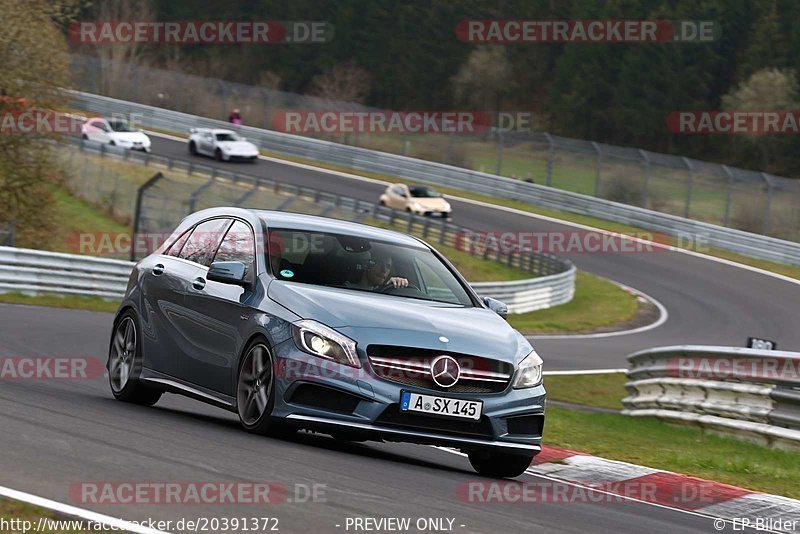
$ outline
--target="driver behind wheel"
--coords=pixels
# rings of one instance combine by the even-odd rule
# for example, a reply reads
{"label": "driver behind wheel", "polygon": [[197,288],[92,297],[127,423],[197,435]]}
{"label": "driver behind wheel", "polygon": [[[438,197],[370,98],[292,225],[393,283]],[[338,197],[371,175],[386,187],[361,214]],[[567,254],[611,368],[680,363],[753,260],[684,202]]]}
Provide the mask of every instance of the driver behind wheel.
{"label": "driver behind wheel", "polygon": [[399,276],[391,276],[392,270],[392,256],[386,250],[374,245],[370,251],[370,256],[362,270],[362,274],[360,279],[357,283],[351,284],[351,287],[374,290],[386,287],[400,288],[407,287],[409,283],[407,279]]}

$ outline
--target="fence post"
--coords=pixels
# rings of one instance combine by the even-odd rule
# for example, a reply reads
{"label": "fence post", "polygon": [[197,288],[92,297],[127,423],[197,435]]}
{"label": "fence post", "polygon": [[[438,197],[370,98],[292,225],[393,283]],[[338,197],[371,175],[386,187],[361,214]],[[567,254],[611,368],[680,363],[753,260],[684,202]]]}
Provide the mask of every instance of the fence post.
{"label": "fence post", "polygon": [[730,213],[732,197],[733,179],[733,173],[727,165],[722,165],[722,170],[726,173],[728,180],[728,185],[726,193],[726,203],[724,215],[723,225],[726,227],[730,227]]}
{"label": "fence post", "polygon": [[499,176],[502,175],[503,154],[504,150],[504,138],[502,132],[498,130],[497,155],[496,170],[495,174]]}
{"label": "fence post", "polygon": [[455,140],[455,132],[450,134],[448,142],[446,153],[446,159],[445,164],[452,165],[452,155],[453,147]]}
{"label": "fence post", "polygon": [[642,207],[647,208],[649,197],[649,186],[651,170],[651,165],[650,158],[644,150],[640,149],[639,148],[639,152],[643,159],[645,163],[645,171],[643,187],[642,203]]}
{"label": "fence post", "polygon": [[771,208],[772,204],[774,187],[773,186],[773,182],[770,176],[766,173],[762,171],[761,175],[764,179],[768,186],[767,201],[764,214],[763,230],[762,232],[765,236],[769,235],[771,229],[770,222]]}
{"label": "fence post", "polygon": [[555,154],[555,145],[551,135],[545,132],[544,135],[548,141],[549,145],[548,154],[548,158],[546,170],[546,185],[551,187],[553,169]]}
{"label": "fence post", "polygon": [[598,143],[593,141],[591,142],[596,152],[595,173],[594,196],[600,198],[601,175],[602,159],[602,151]]}
{"label": "fence post", "polygon": [[687,195],[686,193],[685,211],[684,218],[689,218],[691,205],[693,182],[693,178],[694,168],[689,159],[685,157],[681,158],[687,166],[688,172]]}
{"label": "fence post", "polygon": [[138,189],[134,215],[134,230],[133,237],[131,241],[131,246],[130,261],[136,261],[136,247],[137,237],[141,229],[141,215],[143,196],[146,190],[150,188],[165,176],[159,171]]}

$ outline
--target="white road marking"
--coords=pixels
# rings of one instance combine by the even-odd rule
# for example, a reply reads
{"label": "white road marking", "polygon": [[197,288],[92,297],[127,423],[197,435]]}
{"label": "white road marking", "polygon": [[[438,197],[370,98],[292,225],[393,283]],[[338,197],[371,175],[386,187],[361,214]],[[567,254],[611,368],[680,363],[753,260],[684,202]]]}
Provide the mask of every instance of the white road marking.
{"label": "white road marking", "polygon": [[166,532],[153,529],[139,525],[133,522],[127,521],[54,501],[23,492],[0,486],[0,496],[30,504],[95,523],[102,524],[117,529],[140,534],[170,534]]}
{"label": "white road marking", "polygon": [[644,326],[626,330],[613,331],[588,334],[553,334],[531,335],[525,337],[531,341],[542,340],[577,339],[591,339],[604,338],[642,333],[656,328],[665,323],[669,319],[669,314],[665,306],[654,298],[635,288],[607,279],[609,281],[649,301],[659,309],[659,318],[654,322]]}

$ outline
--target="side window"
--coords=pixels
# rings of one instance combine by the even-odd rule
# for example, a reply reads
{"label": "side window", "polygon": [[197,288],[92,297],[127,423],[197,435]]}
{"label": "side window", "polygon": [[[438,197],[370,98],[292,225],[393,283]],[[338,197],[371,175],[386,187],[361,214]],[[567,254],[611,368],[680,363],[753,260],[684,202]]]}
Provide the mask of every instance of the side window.
{"label": "side window", "polygon": [[213,261],[238,261],[244,263],[247,267],[245,274],[247,277],[253,271],[255,256],[255,242],[253,232],[249,226],[243,222],[237,220],[230,228],[221,243]]}
{"label": "side window", "polygon": [[183,247],[179,255],[180,258],[195,262],[205,266],[209,266],[225,231],[231,219],[213,219],[197,225]]}
{"label": "side window", "polygon": [[418,258],[414,258],[416,263],[424,286],[424,292],[433,298],[445,301],[449,301],[455,298],[452,290],[445,281],[441,278],[439,274],[426,263]]}
{"label": "side window", "polygon": [[180,253],[183,246],[191,233],[191,229],[183,233],[170,247],[167,255],[175,257],[178,257]]}
{"label": "side window", "polygon": [[402,186],[397,186],[393,187],[393,193],[399,196],[404,196],[405,194],[404,190]]}

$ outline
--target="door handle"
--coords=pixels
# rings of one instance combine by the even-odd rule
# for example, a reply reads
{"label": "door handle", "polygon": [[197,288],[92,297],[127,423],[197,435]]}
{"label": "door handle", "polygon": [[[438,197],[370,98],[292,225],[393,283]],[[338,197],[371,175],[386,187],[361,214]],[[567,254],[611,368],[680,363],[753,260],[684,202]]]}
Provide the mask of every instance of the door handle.
{"label": "door handle", "polygon": [[206,284],[206,280],[202,277],[198,277],[192,281],[192,287],[198,291],[204,289],[204,288]]}
{"label": "door handle", "polygon": [[164,273],[165,269],[164,265],[162,264],[157,264],[153,267],[152,271],[154,275],[158,276]]}

